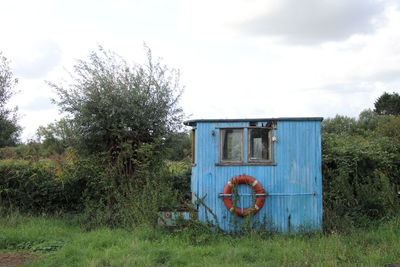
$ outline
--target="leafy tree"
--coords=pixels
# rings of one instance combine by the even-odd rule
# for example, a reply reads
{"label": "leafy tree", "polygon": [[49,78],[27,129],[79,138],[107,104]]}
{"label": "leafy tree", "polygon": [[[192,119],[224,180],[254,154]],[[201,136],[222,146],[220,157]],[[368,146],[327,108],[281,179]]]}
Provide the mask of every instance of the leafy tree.
{"label": "leafy tree", "polygon": [[386,92],[384,94],[379,97],[375,103],[375,107],[374,112],[375,112],[380,115],[396,115],[396,116],[400,115],[400,96],[399,94],[394,92],[390,94]]}
{"label": "leafy tree", "polygon": [[157,167],[159,163],[154,159],[159,156],[163,146],[162,139],[181,126],[182,110],[178,106],[178,102],[182,89],[179,84],[179,72],[164,65],[158,60],[153,59],[150,49],[146,47],[147,57],[147,64],[129,64],[118,55],[99,47],[98,51],[91,52],[87,60],[79,60],[71,74],[72,83],[65,85],[50,84],[58,94],[59,99],[55,101],[63,111],[69,114],[76,130],[77,148],[82,152],[86,154],[107,153],[106,159],[114,165],[122,168],[114,171],[129,179],[139,174],[142,167],[150,168],[150,166]]}
{"label": "leafy tree", "polygon": [[353,118],[341,115],[337,115],[333,118],[325,119],[322,123],[323,133],[327,134],[346,135],[360,135],[364,136],[370,134],[374,134],[377,129],[388,122],[390,122],[395,117],[392,115],[379,115],[370,109],[366,109],[360,113],[358,118]]}
{"label": "leafy tree", "polygon": [[38,141],[43,144],[44,149],[46,149],[50,153],[55,153],[62,154],[69,147],[76,147],[76,143],[77,137],[76,130],[72,121],[65,118],[53,123],[48,124],[46,127],[42,126],[38,127],[37,133]]}
{"label": "leafy tree", "polygon": [[339,135],[347,134],[350,132],[354,131],[357,122],[356,119],[345,116],[339,115],[337,115],[333,118],[329,118],[324,120],[322,124],[322,128],[324,133],[331,133]]}
{"label": "leafy tree", "polygon": [[12,73],[10,69],[8,60],[0,52],[0,147],[9,146],[15,145],[18,142],[21,129],[17,122],[16,108],[12,109],[6,107],[8,100],[13,96],[14,92],[14,88],[17,83],[17,79],[14,78]]}
{"label": "leafy tree", "polygon": [[357,128],[355,132],[362,135],[368,134],[372,134],[376,133],[377,128],[378,129],[388,122],[389,122],[394,119],[394,115],[379,115],[370,109],[366,109],[360,113],[357,122]]}
{"label": "leafy tree", "polygon": [[165,145],[167,149],[167,157],[169,160],[176,161],[189,161],[191,156],[191,137],[189,133],[185,132],[179,132],[171,134],[170,134],[168,138],[165,140]]}
{"label": "leafy tree", "polygon": [[389,121],[381,125],[381,126],[378,130],[379,133],[384,136],[392,138],[393,142],[399,144],[400,142],[400,117],[396,116],[396,117]]}
{"label": "leafy tree", "polygon": [[145,64],[129,64],[117,54],[100,48],[90,53],[88,59],[78,61],[71,74],[70,84],[50,84],[59,96],[56,102],[62,111],[68,114],[73,127],[76,138],[73,145],[78,152],[79,158],[94,158],[96,166],[102,170],[100,176],[104,191],[100,198],[85,203],[86,208],[85,213],[91,222],[95,216],[109,225],[133,224],[156,221],[158,210],[163,207],[176,205],[179,196],[169,178],[171,172],[165,168],[166,144],[169,135],[181,127],[182,111],[178,104],[182,88],[179,84],[179,72],[164,65],[158,60],[153,59],[150,49],[146,48],[147,60]]}

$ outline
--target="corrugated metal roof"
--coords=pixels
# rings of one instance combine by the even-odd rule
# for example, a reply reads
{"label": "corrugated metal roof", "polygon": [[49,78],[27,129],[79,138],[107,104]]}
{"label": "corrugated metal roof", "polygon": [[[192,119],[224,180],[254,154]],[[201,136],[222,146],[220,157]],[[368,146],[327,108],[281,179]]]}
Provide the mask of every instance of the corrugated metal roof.
{"label": "corrugated metal roof", "polygon": [[200,119],[188,120],[184,122],[184,124],[190,126],[194,126],[198,123],[217,122],[259,122],[275,120],[276,121],[322,121],[324,117],[281,117],[277,118],[257,118],[229,119]]}

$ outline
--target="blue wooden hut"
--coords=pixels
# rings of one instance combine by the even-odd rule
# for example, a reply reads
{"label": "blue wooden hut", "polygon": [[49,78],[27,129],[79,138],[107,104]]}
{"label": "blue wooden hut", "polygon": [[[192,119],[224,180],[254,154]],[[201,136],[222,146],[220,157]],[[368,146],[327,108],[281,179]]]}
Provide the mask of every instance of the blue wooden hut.
{"label": "blue wooden hut", "polygon": [[192,128],[193,164],[192,168],[191,187],[194,202],[198,209],[198,217],[201,221],[210,222],[225,230],[240,230],[244,223],[257,227],[284,232],[306,230],[318,230],[322,228],[322,186],[321,163],[321,136],[320,129],[322,118],[318,117],[308,117],[306,118],[273,118],[251,119],[215,119],[189,120],[184,123]]}

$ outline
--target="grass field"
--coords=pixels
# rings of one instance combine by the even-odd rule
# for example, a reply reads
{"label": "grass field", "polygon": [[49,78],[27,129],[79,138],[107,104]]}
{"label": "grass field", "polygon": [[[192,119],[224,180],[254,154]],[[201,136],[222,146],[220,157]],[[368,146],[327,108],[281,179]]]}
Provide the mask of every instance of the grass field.
{"label": "grass field", "polygon": [[14,215],[0,218],[0,251],[28,250],[38,255],[38,259],[26,266],[173,266],[300,266],[309,265],[324,266],[347,265],[359,265],[380,266],[392,263],[400,263],[400,219],[395,219],[387,223],[369,230],[354,230],[346,234],[289,234],[283,235],[267,233],[247,233],[240,236],[234,236],[221,233],[212,233],[200,227],[189,229],[173,230],[153,229],[149,227],[143,227],[130,231],[118,229],[101,228],[85,232],[73,219],[55,219]]}

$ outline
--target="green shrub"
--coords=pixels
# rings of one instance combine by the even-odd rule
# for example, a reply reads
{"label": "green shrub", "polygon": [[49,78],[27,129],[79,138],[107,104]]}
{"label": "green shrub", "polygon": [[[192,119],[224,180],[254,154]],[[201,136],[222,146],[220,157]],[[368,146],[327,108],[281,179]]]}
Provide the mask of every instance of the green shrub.
{"label": "green shrub", "polygon": [[62,187],[54,178],[54,174],[55,166],[49,161],[38,161],[38,162],[22,160],[2,160],[0,163],[0,196],[2,205],[10,207],[16,207],[22,211],[40,212],[53,212],[58,209],[59,206],[63,206]]}
{"label": "green shrub", "polygon": [[399,162],[400,148],[399,144],[393,143],[393,139],[381,136],[365,137],[354,135],[345,135],[323,134],[323,179],[324,201],[324,221],[326,230],[335,229],[344,229],[354,226],[366,226],[373,222],[398,213],[400,205],[399,198],[397,193],[400,188],[399,171]]}
{"label": "green shrub", "polygon": [[[120,175],[120,172],[115,170],[118,166],[109,166],[102,177],[101,185],[104,189],[102,195],[96,196],[92,193],[87,195],[84,212],[81,216],[82,223],[89,229],[102,225],[117,227],[131,228],[143,224],[154,226],[157,224],[158,214],[160,210],[166,210],[176,209],[184,206],[187,201],[187,194],[189,190],[190,173],[187,172],[190,167],[183,163],[171,162],[165,163],[161,161],[156,169],[150,162],[137,165],[142,167],[137,170],[136,176],[126,179]],[[122,183],[116,186],[116,182]]]}
{"label": "green shrub", "polygon": [[99,177],[101,170],[92,164],[90,160],[72,160],[67,158],[59,162],[50,159],[34,161],[32,160],[0,160],[0,198],[2,206],[8,208],[14,208],[21,211],[35,214],[44,213],[77,212],[82,211],[85,204],[86,199],[94,199],[103,194],[104,188],[99,185],[101,180]]}
{"label": "green shrub", "polygon": [[163,162],[157,154],[156,145],[146,144],[136,151],[137,159],[135,163],[137,167],[133,176],[123,176],[124,161],[115,160],[113,165],[101,154],[81,157],[71,150],[52,160],[18,160],[14,159],[0,160],[0,204],[3,208],[14,209],[30,214],[81,213],[80,219],[88,229],[101,225],[130,228],[135,225],[146,224],[154,225],[157,221],[159,209],[172,209],[182,207],[188,199],[188,195],[190,184],[190,163],[184,162]]}
{"label": "green shrub", "polygon": [[40,159],[46,158],[55,153],[53,153],[45,148],[44,145],[36,142],[30,142],[26,144],[21,144],[17,146],[13,147],[8,147],[0,148],[0,159],[15,159],[30,160],[34,160],[38,161]]}

